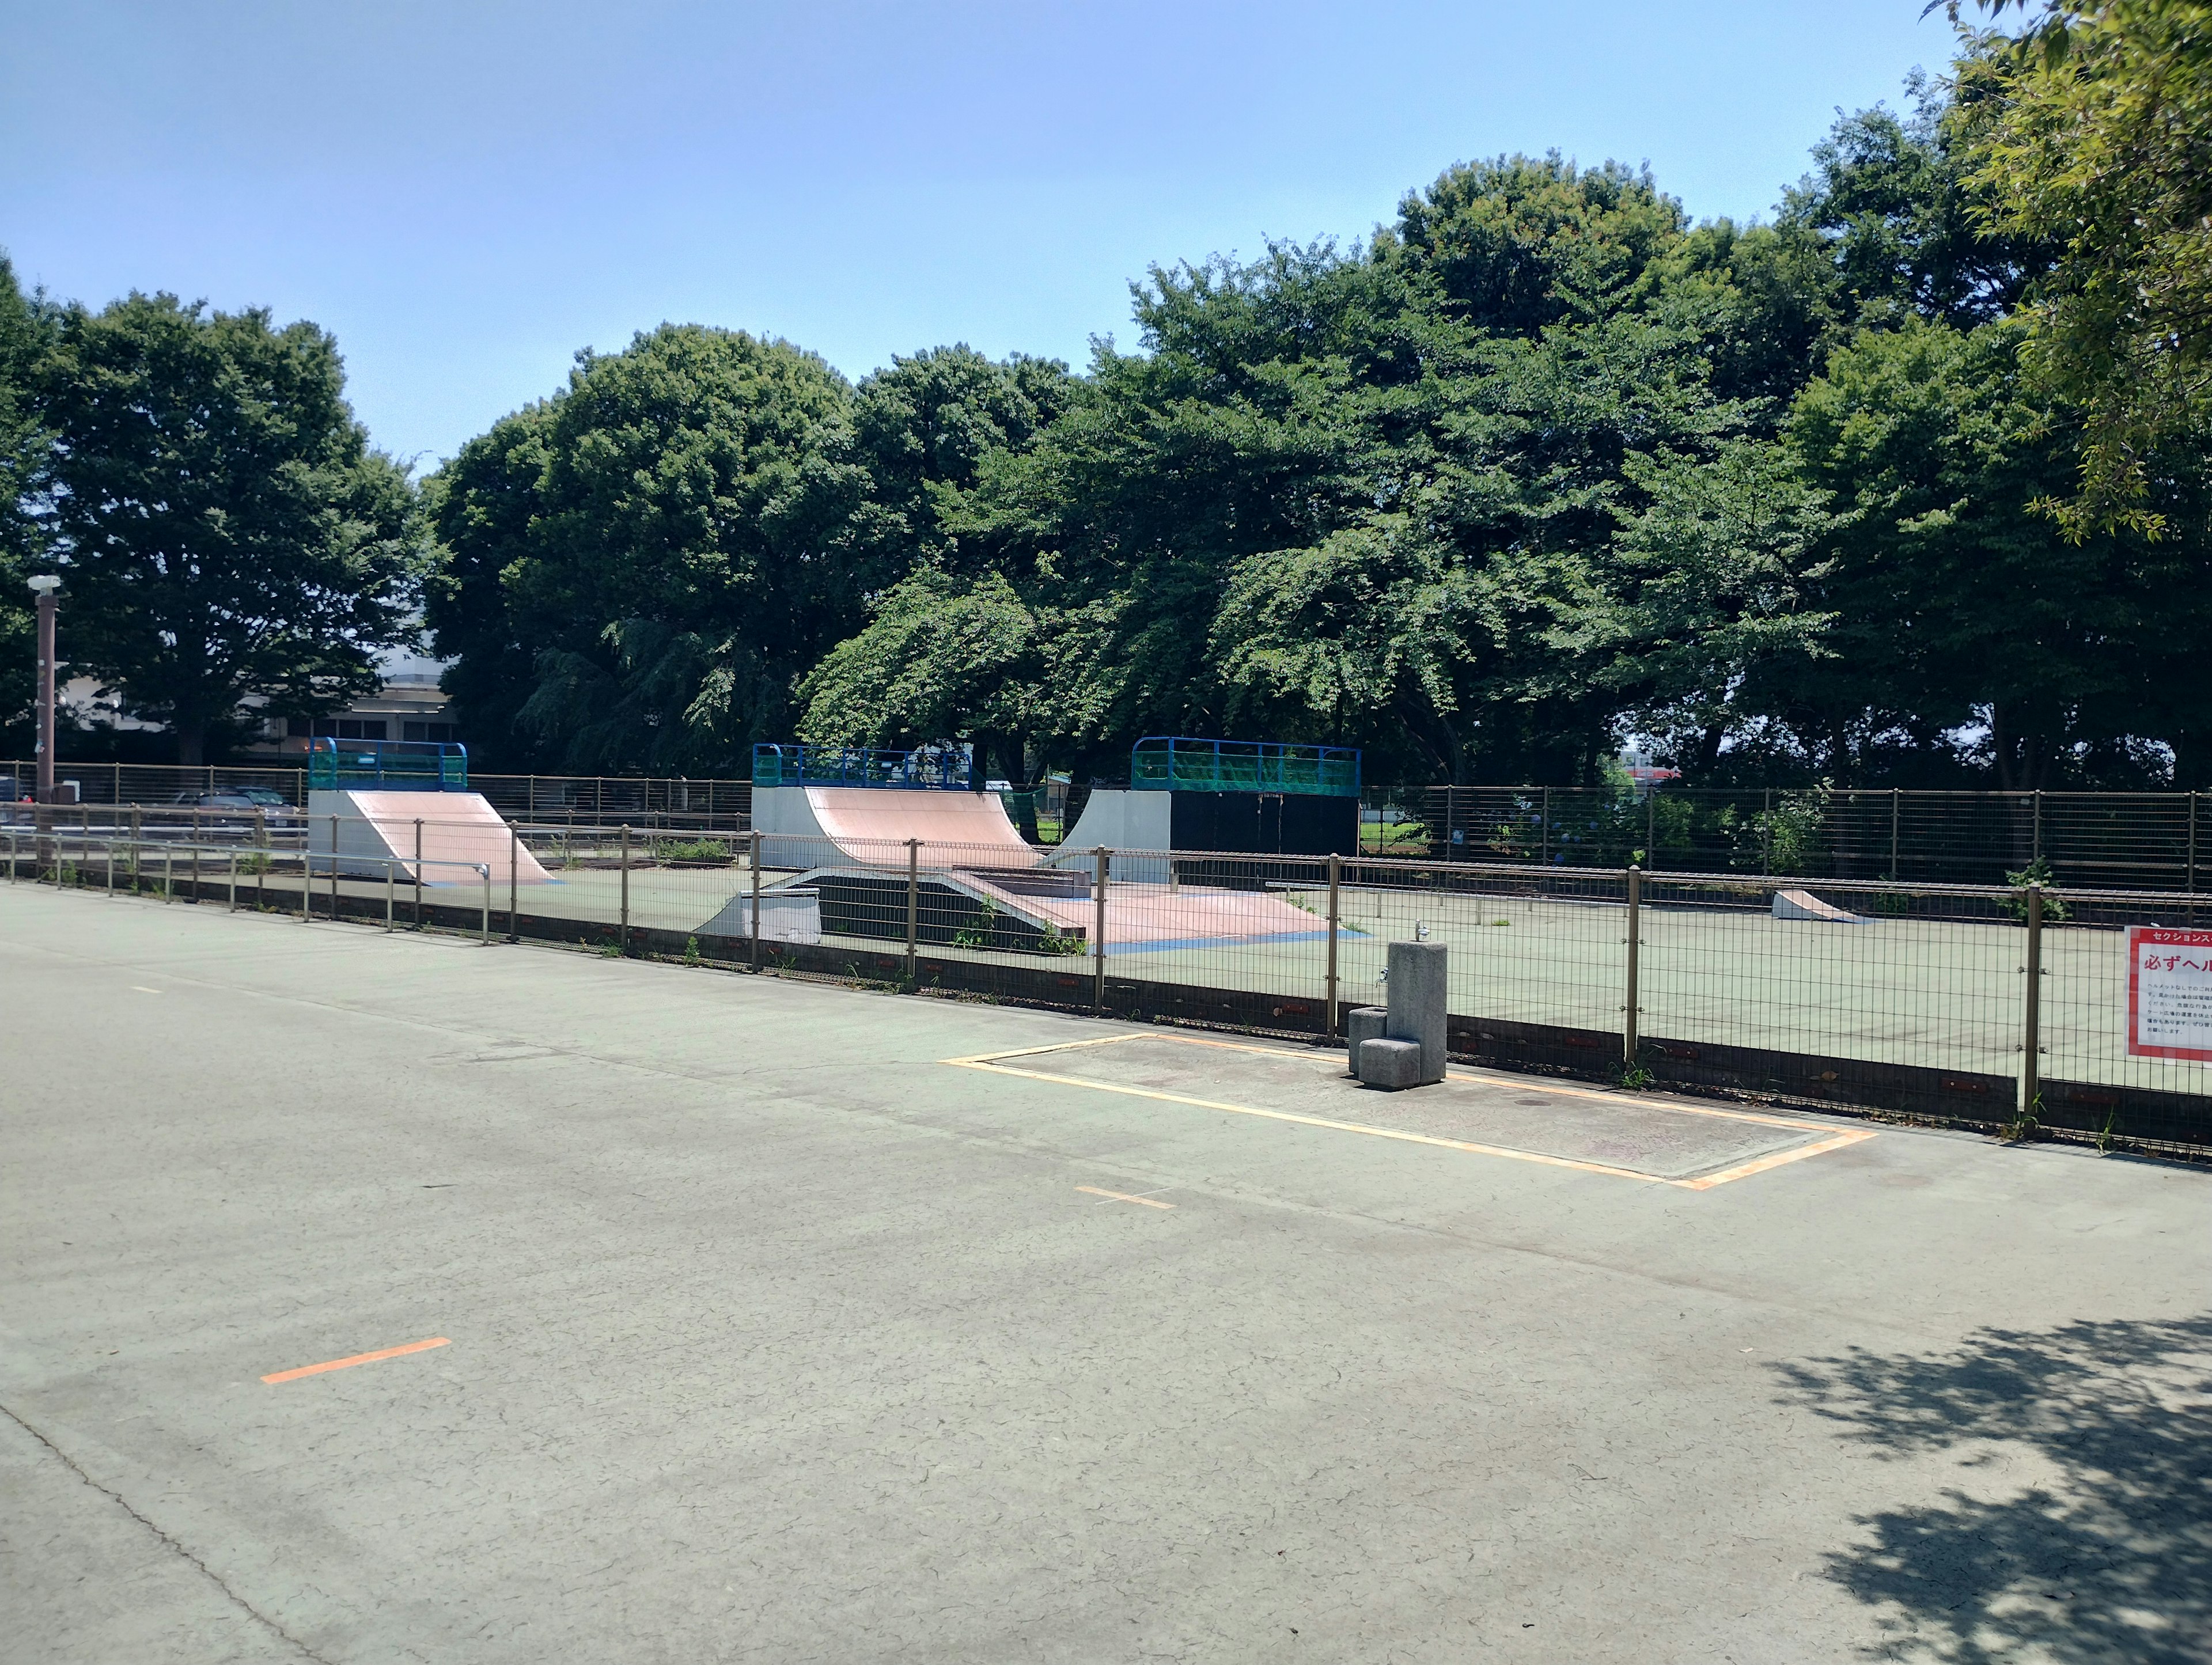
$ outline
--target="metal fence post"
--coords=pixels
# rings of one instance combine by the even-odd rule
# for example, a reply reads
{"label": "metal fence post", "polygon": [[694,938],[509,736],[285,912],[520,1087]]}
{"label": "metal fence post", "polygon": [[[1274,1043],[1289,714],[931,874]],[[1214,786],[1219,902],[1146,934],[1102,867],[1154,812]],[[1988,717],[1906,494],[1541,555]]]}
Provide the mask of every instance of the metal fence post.
{"label": "metal fence post", "polygon": [[1334,1038],[1339,1029],[1339,932],[1341,856],[1333,852],[1328,858],[1328,885],[1327,921],[1326,983],[1327,1034]]}
{"label": "metal fence post", "polygon": [[1899,829],[1900,825],[1901,789],[1893,788],[1893,802],[1891,859],[1888,877],[1893,880],[1901,880]]}
{"label": "metal fence post", "polygon": [[1093,943],[1094,965],[1094,1014],[1103,1014],[1105,989],[1105,945],[1107,908],[1107,888],[1110,868],[1110,855],[1108,848],[1099,846],[1095,851]]}
{"label": "metal fence post", "polygon": [[2026,905],[2027,934],[2025,973],[2027,981],[2023,1006],[2023,1051],[2020,1087],[2020,1113],[2023,1118],[2035,1118],[2039,1103],[2041,1085],[2039,1067],[2040,981],[2042,972],[2042,931],[2045,907],[2044,888],[2038,883],[2027,887]]}
{"label": "metal fence post", "polygon": [[488,862],[479,865],[483,884],[482,910],[480,926],[480,941],[482,945],[489,945],[490,939],[489,923],[492,901],[492,865]]}
{"label": "metal fence post", "polygon": [[761,909],[763,835],[757,829],[750,832],[750,859],[751,902],[750,916],[750,962],[752,969],[757,972],[760,969],[762,931]]}
{"label": "metal fence post", "polygon": [[2185,891],[2194,898],[2197,851],[2197,793],[2192,790],[2188,795],[2187,857]]}
{"label": "metal fence post", "polygon": [[131,876],[133,896],[141,892],[143,814],[142,807],[134,802],[131,807]]}
{"label": "metal fence post", "polygon": [[919,841],[910,837],[906,842],[908,858],[906,896],[906,954],[905,977],[910,982],[916,981],[918,971],[919,873],[918,865]]}
{"label": "metal fence post", "polygon": [[423,822],[419,817],[414,823],[413,915],[412,927],[419,931],[422,927],[422,894]]}
{"label": "metal fence post", "polygon": [[394,928],[396,861],[387,859],[385,863],[386,869],[386,889],[385,918],[385,930],[389,934]]}
{"label": "metal fence post", "polygon": [[228,911],[234,914],[237,908],[237,878],[238,859],[235,849],[229,852]]}
{"label": "metal fence post", "polygon": [[631,827],[626,823],[620,828],[620,920],[618,940],[619,951],[625,956],[628,952],[629,929],[629,879],[631,839]]}
{"label": "metal fence post", "polygon": [[519,830],[510,823],[510,835],[507,940],[512,943],[520,941],[517,920],[518,901]]}
{"label": "metal fence post", "polygon": [[1637,1066],[1639,1047],[1640,952],[1640,907],[1643,872],[1639,866],[1632,865],[1626,871],[1626,979],[1623,1033],[1623,1071],[1632,1071]]}
{"label": "metal fence post", "polygon": [[163,899],[166,905],[173,902],[173,845],[165,844],[163,851],[164,857]]}
{"label": "metal fence post", "polygon": [[338,863],[337,855],[340,833],[339,817],[334,815],[331,817],[332,845],[331,856],[330,886],[330,916],[334,922],[339,918]]}
{"label": "metal fence post", "polygon": [[115,866],[113,838],[112,833],[105,843],[106,877],[106,889],[108,896],[112,900],[115,893]]}

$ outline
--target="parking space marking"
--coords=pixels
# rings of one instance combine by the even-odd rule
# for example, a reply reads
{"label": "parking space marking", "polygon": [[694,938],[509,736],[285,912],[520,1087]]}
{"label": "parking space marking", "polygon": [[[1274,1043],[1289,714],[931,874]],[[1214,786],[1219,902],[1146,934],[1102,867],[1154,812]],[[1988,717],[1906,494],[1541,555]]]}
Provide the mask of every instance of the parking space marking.
{"label": "parking space marking", "polygon": [[1151,1197],[1119,1193],[1089,1186],[1076,1186],[1077,1191],[1105,1199],[1133,1203],[1163,1210],[1174,1210],[1177,1205],[1157,1200]]}
{"label": "parking space marking", "polygon": [[[1261,1108],[1016,1066],[1006,1060],[1143,1039],[1164,1039],[1188,1044],[1314,1061],[1315,1053],[1185,1036],[1137,1032],[939,1060],[949,1066],[1271,1120],[1697,1191],[1702,1191],[1875,1138],[1875,1129],[1845,1129],[1809,1144],[1765,1156],[1713,1174],[1687,1179],[1672,1179],[1604,1164]],[[1620,1094],[1552,1087],[1540,1090],[1645,1109],[1710,1115],[1810,1133],[1829,1133],[1825,1126],[1778,1116],[1673,1103]],[[1524,1083],[1452,1072],[1450,1079],[1518,1090]]]}
{"label": "parking space marking", "polygon": [[362,1364],[421,1352],[450,1344],[448,1338],[434,1337],[403,1345],[264,1376],[260,1379],[266,1384],[276,1384]]}
{"label": "parking space marking", "polygon": [[[1654,1098],[1626,1092],[1570,1085],[1497,1073],[1447,1069],[1449,1079],[1606,1103],[1634,1104],[1641,1107],[1809,1132],[1823,1131],[1823,1126],[1773,1114]],[[1164,1040],[1187,1045],[1310,1061],[1318,1055],[1314,1048],[1297,1049],[1227,1041],[1180,1033],[1137,1032],[1073,1042],[1060,1042],[943,1061],[961,1064],[987,1064],[1000,1060],[1145,1039]],[[1875,1136],[1873,1130],[1866,1130],[1846,1142]]]}

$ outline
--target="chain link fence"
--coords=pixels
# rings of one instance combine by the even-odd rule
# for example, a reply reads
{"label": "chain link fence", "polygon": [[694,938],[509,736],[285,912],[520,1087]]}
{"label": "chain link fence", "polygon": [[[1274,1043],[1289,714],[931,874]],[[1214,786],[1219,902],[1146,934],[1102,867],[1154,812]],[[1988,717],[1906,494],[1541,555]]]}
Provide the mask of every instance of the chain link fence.
{"label": "chain link fence", "polygon": [[1655,870],[2002,885],[2010,875],[2033,873],[2092,887],[2196,892],[2212,875],[2212,807],[2197,793],[1982,793],[1832,788],[1722,790],[1668,786],[1646,790],[1522,787],[1431,788],[1419,801],[1425,854],[1439,859],[1575,867],[1643,866]]}
{"label": "chain link fence", "polygon": [[2158,976],[2200,979],[2175,996],[2212,1026],[2212,927],[2195,897],[2163,890],[1643,871],[1640,867],[1036,848],[1025,862],[1003,847],[839,840],[551,820],[343,826],[331,817],[12,805],[3,822],[8,878],[404,927],[431,927],[933,988],[1121,1015],[1320,1037],[1340,1034],[1352,1007],[1384,1004],[1388,944],[1421,939],[1449,946],[1453,1051],[1476,1061],[1638,1085],[1657,1084],[2027,1131],[2032,1126],[2136,1143],[2212,1145],[2211,1048],[2144,1046],[2137,1034],[2137,938],[2182,943]]}
{"label": "chain link fence", "polygon": [[[654,777],[490,775],[471,772],[469,786],[509,818],[579,826],[631,824],[641,828],[736,832],[745,829],[752,788],[750,781]],[[309,790],[306,767],[162,765],[64,763],[57,766],[57,780],[73,806],[160,808],[223,807],[207,799],[241,797],[262,799],[269,808],[305,808]],[[30,798],[37,775],[33,763],[0,761],[0,801]]]}

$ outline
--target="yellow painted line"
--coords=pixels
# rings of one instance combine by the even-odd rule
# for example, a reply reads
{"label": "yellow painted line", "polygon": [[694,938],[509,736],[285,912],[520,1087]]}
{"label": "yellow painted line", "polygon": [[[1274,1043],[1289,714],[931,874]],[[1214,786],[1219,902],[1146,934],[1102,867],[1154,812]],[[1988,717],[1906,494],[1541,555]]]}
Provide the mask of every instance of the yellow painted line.
{"label": "yellow painted line", "polygon": [[1122,1194],[1089,1186],[1076,1186],[1077,1191],[1102,1198],[1133,1203],[1163,1210],[1173,1210],[1177,1205],[1158,1201],[1152,1198]]}
{"label": "yellow painted line", "polygon": [[450,1345],[448,1338],[437,1337],[264,1376],[260,1378],[264,1383],[274,1384]]}
{"label": "yellow painted line", "polygon": [[[1700,1178],[1673,1179],[1602,1164],[1291,1113],[1009,1066],[1002,1060],[1150,1038],[1317,1063],[1313,1053],[1175,1035],[1159,1036],[1139,1032],[940,1060],[951,1066],[1324,1128],[1694,1190],[1702,1191],[1874,1138],[1875,1130],[1844,1130],[1800,1147],[1773,1153]],[[1788,1118],[1659,1101],[1634,1096],[1525,1083],[1511,1078],[1450,1072],[1449,1079],[1504,1088],[1522,1088],[1664,1112],[1706,1115],[1807,1133],[1828,1133],[1825,1126]]]}
{"label": "yellow painted line", "polygon": [[945,1063],[957,1066],[973,1066],[990,1064],[1005,1059],[1086,1048],[1115,1044],[1147,1038],[1177,1038],[1171,1036],[1160,1037],[1142,1032],[1113,1035],[1086,1040],[1056,1042],[1031,1047],[941,1060]]}
{"label": "yellow painted line", "polygon": [[1699,1178],[1668,1182],[1686,1189],[1704,1190],[1876,1137],[1875,1130],[1846,1130],[1820,1141],[1763,1157],[1721,1172]]}
{"label": "yellow painted line", "polygon": [[1656,1183],[1673,1182],[1632,1170],[1557,1157],[1255,1107],[1030,1070],[1018,1069],[983,1060],[946,1060],[947,1064],[1005,1075],[1258,1117],[1292,1124],[1355,1133]]}
{"label": "yellow painted line", "polygon": [[[1776,1115],[1652,1098],[1634,1094],[1559,1085],[1500,1073],[1448,1070],[1446,1079],[1483,1085],[1722,1119],[1810,1133],[1826,1133],[1827,1126]],[[1310,1049],[1292,1049],[1229,1042],[1173,1032],[1141,1031],[1082,1041],[1055,1043],[941,1061],[957,1065],[983,1065],[1006,1059],[1150,1039],[1320,1064],[1329,1061]],[[1871,1131],[1853,1137],[1870,1137]]]}
{"label": "yellow painted line", "polygon": [[1724,1119],[1806,1132],[1826,1132],[1825,1124],[1811,1123],[1784,1116],[1618,1093],[1523,1081],[1510,1076],[1448,1071],[1449,1079],[1497,1087],[1530,1091],[1611,1103],[1626,1103],[1647,1109]]}

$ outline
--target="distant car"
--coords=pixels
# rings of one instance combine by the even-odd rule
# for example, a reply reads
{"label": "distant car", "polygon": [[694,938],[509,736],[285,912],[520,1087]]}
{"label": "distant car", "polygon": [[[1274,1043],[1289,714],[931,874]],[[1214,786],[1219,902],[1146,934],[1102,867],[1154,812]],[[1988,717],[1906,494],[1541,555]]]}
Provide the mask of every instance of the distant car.
{"label": "distant car", "polygon": [[279,793],[264,787],[244,787],[179,793],[172,801],[172,808],[200,811],[199,825],[203,830],[248,831],[255,826],[257,813],[261,825],[271,829],[296,829],[302,817]]}

